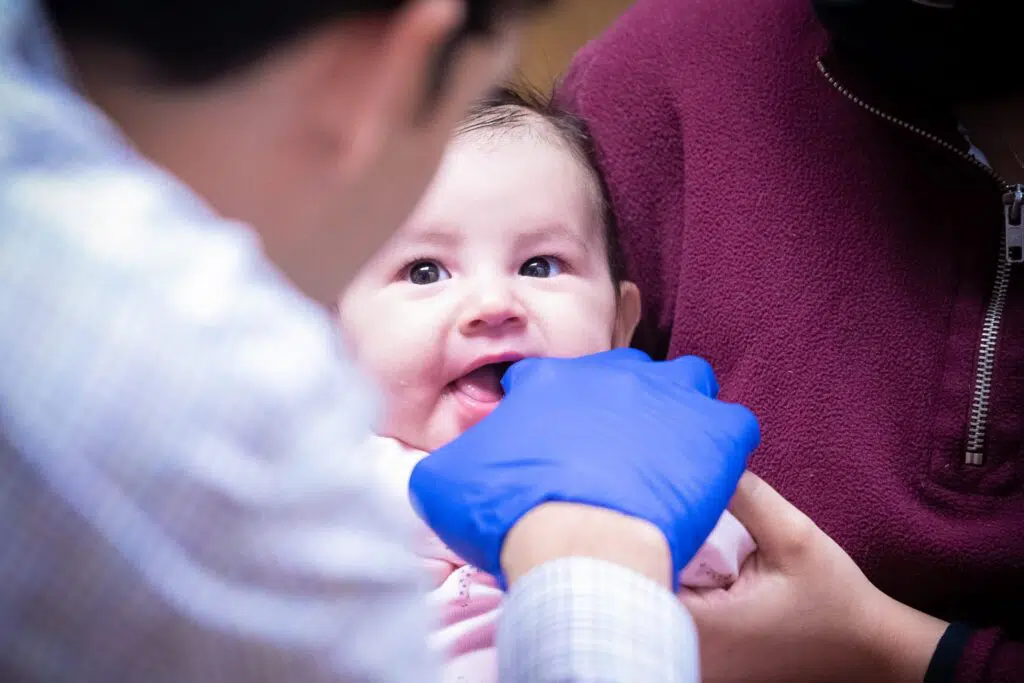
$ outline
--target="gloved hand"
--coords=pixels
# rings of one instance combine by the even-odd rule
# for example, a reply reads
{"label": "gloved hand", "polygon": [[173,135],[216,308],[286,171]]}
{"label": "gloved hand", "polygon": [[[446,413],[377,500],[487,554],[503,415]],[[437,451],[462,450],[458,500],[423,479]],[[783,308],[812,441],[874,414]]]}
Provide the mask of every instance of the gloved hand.
{"label": "gloved hand", "polygon": [[719,388],[708,363],[692,356],[658,363],[636,349],[619,349],[575,359],[526,359],[512,366],[501,381],[507,394],[493,413],[454,441],[417,463],[410,481],[410,499],[422,518],[452,550],[484,571],[503,578],[499,559],[506,534],[526,512],[547,501],[573,502],[607,508],[650,522],[665,534],[671,553],[675,575],[689,562],[721,516],[760,437],[757,421],[747,408],[715,400]]}

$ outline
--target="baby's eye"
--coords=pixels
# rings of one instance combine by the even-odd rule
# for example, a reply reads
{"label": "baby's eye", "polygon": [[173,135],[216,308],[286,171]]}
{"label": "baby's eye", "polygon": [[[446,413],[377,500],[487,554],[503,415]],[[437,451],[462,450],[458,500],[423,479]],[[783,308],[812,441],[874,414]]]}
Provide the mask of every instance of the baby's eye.
{"label": "baby's eye", "polygon": [[420,260],[413,263],[407,270],[407,277],[410,282],[417,285],[426,285],[433,284],[451,277],[450,273],[441,265],[437,262],[432,260]]}
{"label": "baby's eye", "polygon": [[549,256],[537,256],[531,258],[522,265],[519,270],[519,275],[528,277],[545,278],[549,278],[562,273],[562,265],[560,260],[555,257]]}

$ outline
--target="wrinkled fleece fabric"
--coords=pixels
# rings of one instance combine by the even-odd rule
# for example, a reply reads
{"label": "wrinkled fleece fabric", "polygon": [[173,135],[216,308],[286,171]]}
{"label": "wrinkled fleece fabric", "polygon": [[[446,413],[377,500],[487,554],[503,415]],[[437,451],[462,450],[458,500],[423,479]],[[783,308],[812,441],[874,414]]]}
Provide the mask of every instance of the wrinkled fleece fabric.
{"label": "wrinkled fleece fabric", "polygon": [[[762,420],[763,440],[750,465],[844,548],[878,588],[920,611],[975,627],[954,671],[958,683],[1024,682],[1024,297],[1024,266],[1006,264],[1001,246],[1004,224],[1001,181],[968,155],[969,144],[950,112],[931,111],[882,89],[830,51],[828,37],[805,0],[639,0],[610,31],[583,49],[560,87],[559,99],[585,118],[591,128],[626,252],[629,274],[644,295],[645,318],[635,344],[659,357],[696,354],[710,359],[722,383],[721,398],[749,405]],[[980,465],[965,462],[971,446],[983,457]]]}

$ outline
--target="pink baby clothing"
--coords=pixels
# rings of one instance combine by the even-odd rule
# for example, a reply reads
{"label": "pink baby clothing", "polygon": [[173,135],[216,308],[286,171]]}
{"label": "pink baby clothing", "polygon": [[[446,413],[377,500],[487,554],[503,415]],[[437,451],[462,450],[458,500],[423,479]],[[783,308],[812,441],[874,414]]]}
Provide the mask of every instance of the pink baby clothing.
{"label": "pink baby clothing", "polygon": [[[395,439],[374,436],[366,455],[373,459],[383,487],[394,499],[394,503],[408,512],[410,529],[414,530],[409,541],[416,554],[424,560],[430,578],[428,602],[437,617],[436,626],[430,637],[430,647],[444,659],[443,683],[495,683],[497,669],[494,646],[495,631],[503,595],[493,577],[467,564],[443,544],[415,514],[408,500],[408,482],[413,467],[426,453],[408,447]],[[683,588],[704,588],[727,587],[735,581],[743,563],[756,548],[753,538],[730,513],[725,512],[707,540],[680,576]]]}

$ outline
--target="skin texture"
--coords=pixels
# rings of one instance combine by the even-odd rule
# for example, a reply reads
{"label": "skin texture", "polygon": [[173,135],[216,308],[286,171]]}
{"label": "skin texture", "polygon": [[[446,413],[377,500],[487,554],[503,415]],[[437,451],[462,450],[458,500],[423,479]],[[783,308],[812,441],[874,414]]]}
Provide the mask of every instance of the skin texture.
{"label": "skin texture", "polygon": [[[877,590],[842,549],[801,512],[758,477],[748,472],[742,479],[729,509],[757,540],[759,550],[746,562],[736,583],[729,588],[680,594],[695,620],[701,636],[703,678],[710,683],[747,681],[755,671],[757,680],[767,683],[793,681],[849,682],[869,680],[920,683],[946,623],[898,603]],[[808,648],[801,643],[814,643],[813,653]]]}
{"label": "skin texture", "polygon": [[[657,527],[610,510],[597,510],[571,503],[546,503],[526,514],[509,533],[502,550],[502,564],[510,585],[527,573],[533,567],[560,556],[562,550],[557,539],[578,537],[582,540],[577,547],[577,554],[614,562],[625,555],[631,558],[631,567],[637,572],[662,585],[671,585],[672,565],[664,535]],[[587,526],[598,523],[605,532],[603,536],[594,535],[587,530]],[[537,544],[537,537],[553,541],[550,545]]]}
{"label": "skin texture", "polygon": [[603,351],[627,344],[639,317],[639,295],[633,283],[612,283],[597,202],[597,189],[589,173],[562,144],[530,130],[464,135],[453,142],[426,197],[402,229],[356,278],[339,304],[344,337],[361,366],[377,381],[385,396],[386,418],[380,432],[425,451],[443,446],[488,414],[498,404],[463,391],[459,379],[484,362],[534,356],[572,357]]}

